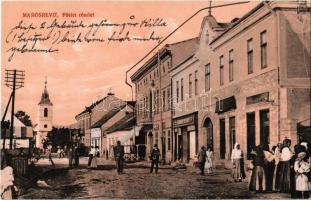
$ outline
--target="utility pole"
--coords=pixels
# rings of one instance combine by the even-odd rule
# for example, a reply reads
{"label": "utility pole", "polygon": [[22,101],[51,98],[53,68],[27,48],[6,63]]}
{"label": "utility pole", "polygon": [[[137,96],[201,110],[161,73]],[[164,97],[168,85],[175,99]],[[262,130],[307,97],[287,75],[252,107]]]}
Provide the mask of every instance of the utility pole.
{"label": "utility pole", "polygon": [[[9,105],[10,101],[12,102],[11,107],[11,115],[10,134],[10,143],[9,148],[12,149],[13,143],[14,122],[15,110],[14,112],[15,106],[15,91],[20,88],[24,87],[24,85],[25,71],[18,70],[14,69],[15,70],[5,70],[6,72],[5,80],[6,86],[12,89],[11,98],[10,96],[9,102],[6,109],[6,112]],[[5,116],[2,118],[5,119]]]}

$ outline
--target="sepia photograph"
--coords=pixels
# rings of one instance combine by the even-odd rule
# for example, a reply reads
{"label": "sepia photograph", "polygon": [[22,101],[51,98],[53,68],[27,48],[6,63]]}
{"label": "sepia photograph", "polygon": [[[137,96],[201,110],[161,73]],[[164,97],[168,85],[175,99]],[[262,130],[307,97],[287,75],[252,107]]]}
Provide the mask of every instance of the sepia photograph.
{"label": "sepia photograph", "polygon": [[307,199],[311,198],[311,0],[141,0],[56,0],[3,0],[1,4],[1,110],[1,136],[0,141],[1,169],[0,173],[1,199],[7,200],[12,199]]}

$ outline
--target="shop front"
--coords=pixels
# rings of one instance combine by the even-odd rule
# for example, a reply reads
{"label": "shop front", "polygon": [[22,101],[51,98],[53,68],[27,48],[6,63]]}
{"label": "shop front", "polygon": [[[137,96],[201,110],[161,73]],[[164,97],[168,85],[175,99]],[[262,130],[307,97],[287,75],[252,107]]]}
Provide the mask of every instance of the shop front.
{"label": "shop front", "polygon": [[198,152],[199,147],[198,146],[198,113],[196,112],[194,113],[193,113],[178,117],[173,119],[173,128],[174,132],[173,136],[174,158],[175,161],[179,160],[180,161],[184,163],[189,163],[189,161],[194,160]]}
{"label": "shop front", "polygon": [[102,153],[101,135],[101,128],[92,128],[91,131],[91,146],[96,148],[97,147],[99,148],[99,152]]}

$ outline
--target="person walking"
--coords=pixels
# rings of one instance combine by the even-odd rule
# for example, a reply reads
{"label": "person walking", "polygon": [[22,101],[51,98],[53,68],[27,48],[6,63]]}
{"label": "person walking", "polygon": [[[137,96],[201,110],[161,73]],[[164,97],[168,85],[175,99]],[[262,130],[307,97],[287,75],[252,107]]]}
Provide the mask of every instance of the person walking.
{"label": "person walking", "polygon": [[204,170],[207,154],[206,156],[206,151],[204,146],[202,146],[198,154],[198,160],[199,166],[201,173],[201,175],[204,175]]}
{"label": "person walking", "polygon": [[157,175],[158,171],[158,167],[160,156],[160,151],[157,145],[158,144],[154,144],[154,146],[151,152],[151,153],[150,157],[151,161],[150,173],[152,173],[155,166],[155,172]]}
{"label": "person walking", "polygon": [[123,169],[124,157],[124,147],[122,146],[120,141],[117,141],[117,145],[115,146],[113,150],[114,154],[114,157],[116,162],[116,166],[118,174],[119,174],[123,173]]}
{"label": "person walking", "polygon": [[213,157],[213,150],[212,152],[211,147],[208,147],[206,153],[206,159],[205,168],[207,169],[207,173],[209,174],[213,173],[213,165],[212,161]]}
{"label": "person walking", "polygon": [[52,158],[52,145],[49,145],[47,149],[47,152],[48,158],[54,168],[55,165]]}
{"label": "person walking", "polygon": [[232,163],[233,163],[232,176],[235,182],[240,181],[238,182],[242,182],[241,169],[241,165],[242,154],[242,150],[240,149],[240,145],[237,143],[235,143],[235,145],[232,151],[231,158]]}
{"label": "person walking", "polygon": [[96,147],[95,154],[97,156],[93,156],[93,159],[92,159],[90,167],[93,169],[97,169],[97,165],[98,167],[97,162],[97,157],[99,157],[97,151],[98,151]]}
{"label": "person walking", "polygon": [[91,166],[92,159],[94,158],[96,151],[95,153],[95,149],[92,145],[91,148],[91,149],[88,155],[89,156],[88,163],[88,168],[92,167]]}

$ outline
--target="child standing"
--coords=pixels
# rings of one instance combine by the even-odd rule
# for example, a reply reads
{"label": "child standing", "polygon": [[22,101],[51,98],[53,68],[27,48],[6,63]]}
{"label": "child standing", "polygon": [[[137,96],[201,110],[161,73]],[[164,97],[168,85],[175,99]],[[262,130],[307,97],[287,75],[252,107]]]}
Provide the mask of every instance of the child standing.
{"label": "child standing", "polygon": [[308,158],[305,152],[300,152],[302,153],[299,153],[294,165],[294,169],[296,174],[296,190],[299,194],[300,191],[300,198],[304,199],[305,198],[309,198],[309,192],[311,188],[311,185],[308,178],[307,173],[311,172],[310,171],[310,165],[308,161]]}

